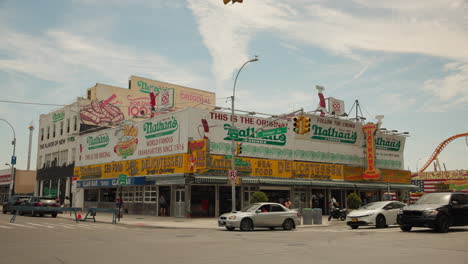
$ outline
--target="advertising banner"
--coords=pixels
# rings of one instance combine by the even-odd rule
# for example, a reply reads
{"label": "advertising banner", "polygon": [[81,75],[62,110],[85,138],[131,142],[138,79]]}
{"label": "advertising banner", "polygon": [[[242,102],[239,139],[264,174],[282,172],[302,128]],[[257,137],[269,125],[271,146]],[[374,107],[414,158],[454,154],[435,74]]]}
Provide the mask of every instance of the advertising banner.
{"label": "advertising banner", "polygon": [[[76,188],[83,188],[104,187],[116,187],[121,185],[118,178],[112,178],[110,179],[103,179],[89,180],[77,181],[76,186]],[[126,180],[126,186],[146,185],[145,184],[145,177],[128,177]]]}
{"label": "advertising banner", "polygon": [[118,127],[84,135],[80,137],[79,159],[76,166],[82,166],[120,161],[124,160],[143,159],[141,158],[164,156],[188,152],[187,147],[188,140],[187,129],[181,129],[181,127],[187,127],[187,112],[176,112],[176,113],[159,116],[139,122],[123,124]]}
{"label": "advertising banner", "polygon": [[[157,98],[157,100],[162,100],[164,104],[172,104],[176,110],[191,107],[210,108],[207,106],[200,106],[201,103],[211,105],[215,105],[215,93],[196,89],[173,84],[149,79],[136,76],[130,76],[130,90],[140,92],[142,96],[147,95],[152,91],[156,93],[162,93]],[[170,95],[163,93],[165,91],[172,91]]]}
{"label": "advertising banner", "polygon": [[[250,158],[238,157],[235,162],[237,163],[236,168],[238,172],[238,176],[260,176],[269,177],[292,178],[326,180],[343,180],[343,165],[317,163],[293,161],[272,160],[266,159]],[[204,174],[214,174],[218,175],[220,173],[227,175],[227,171],[231,169],[231,159],[226,158],[226,156],[215,155],[211,155],[209,171]]]}
{"label": "advertising banner", "polygon": [[337,115],[339,116],[345,114],[345,106],[344,101],[336,99],[332,97],[330,97],[328,103],[328,113],[333,115]]}
{"label": "advertising banner", "polygon": [[73,176],[78,178],[78,180],[115,178],[118,179],[119,175],[124,174],[128,176],[127,179],[133,176],[160,175],[165,174],[184,173],[188,171],[188,154],[178,154],[169,156],[148,158],[144,159],[115,162],[87,166],[75,167]]}
{"label": "advertising banner", "polygon": [[[411,174],[409,171],[399,170],[394,170],[380,169],[380,177],[372,180],[376,182],[386,183],[388,182],[392,183],[409,184],[411,183]],[[344,169],[344,181],[359,181],[361,182],[365,180],[363,176],[364,169],[360,167],[346,166],[345,164]]]}
{"label": "advertising banner", "polygon": [[[296,160],[329,163],[336,163],[362,166],[366,162],[364,134],[360,123],[336,118],[311,115],[311,131],[304,135],[297,135],[293,130],[293,123],[290,117],[271,122],[267,119],[252,116],[238,115],[233,116],[235,129],[231,128],[231,114],[222,112],[216,112],[200,109],[191,109],[189,124],[190,128],[189,137],[196,139],[210,139],[210,154],[231,155],[231,138],[238,142],[242,142],[242,156],[274,159],[281,160]],[[393,149],[387,150],[376,148],[376,166],[380,168],[403,169],[403,158],[404,138],[400,137],[400,148],[396,152],[396,142],[394,147],[388,146],[383,140],[391,140],[384,136],[380,145]],[[255,133],[260,127],[268,131],[272,130],[279,131],[279,133],[264,133],[262,137]]]}
{"label": "advertising banner", "polygon": [[414,177],[413,180],[427,180],[448,179],[461,179],[465,178],[468,179],[468,170],[451,170],[453,171],[448,171],[428,172],[424,172],[418,173],[411,175]]}

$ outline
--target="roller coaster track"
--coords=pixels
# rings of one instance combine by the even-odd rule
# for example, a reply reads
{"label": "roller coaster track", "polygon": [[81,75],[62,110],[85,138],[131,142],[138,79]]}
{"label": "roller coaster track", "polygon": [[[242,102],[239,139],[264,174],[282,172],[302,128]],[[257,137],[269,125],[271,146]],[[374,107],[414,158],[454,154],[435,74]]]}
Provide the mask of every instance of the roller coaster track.
{"label": "roller coaster track", "polygon": [[465,133],[461,134],[455,135],[447,139],[440,143],[433,153],[430,158],[426,163],[419,171],[419,173],[420,173],[424,172],[431,163],[435,160],[436,160],[441,151],[452,141],[455,139],[462,137],[468,137],[468,133]]}

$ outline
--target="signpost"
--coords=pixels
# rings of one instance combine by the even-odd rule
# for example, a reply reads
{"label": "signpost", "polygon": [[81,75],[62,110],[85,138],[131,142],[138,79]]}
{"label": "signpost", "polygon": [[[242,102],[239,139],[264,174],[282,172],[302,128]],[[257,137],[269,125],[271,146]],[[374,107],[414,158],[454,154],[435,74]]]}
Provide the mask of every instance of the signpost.
{"label": "signpost", "polygon": [[274,135],[287,133],[287,127],[279,127],[281,128],[269,129],[271,130],[258,131],[257,133],[257,137],[264,138],[262,137],[272,136]]}
{"label": "signpost", "polygon": [[230,179],[232,180],[236,179],[237,175],[237,170],[229,170],[229,173],[228,174]]}
{"label": "signpost", "polygon": [[121,186],[125,186],[127,182],[127,175],[123,174],[120,174],[118,180],[118,184]]}
{"label": "signpost", "polygon": [[118,220],[120,223],[120,218],[122,217],[121,213],[121,209],[123,201],[122,192],[123,187],[121,186],[125,186],[127,183],[127,175],[123,174],[119,174],[118,180],[118,184],[120,187],[120,193],[118,203]]}

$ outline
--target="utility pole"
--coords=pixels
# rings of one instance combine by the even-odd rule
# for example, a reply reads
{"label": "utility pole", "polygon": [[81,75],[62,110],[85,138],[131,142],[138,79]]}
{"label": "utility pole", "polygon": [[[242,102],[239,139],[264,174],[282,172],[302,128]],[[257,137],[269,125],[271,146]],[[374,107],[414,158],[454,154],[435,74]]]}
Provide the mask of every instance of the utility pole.
{"label": "utility pole", "polygon": [[29,127],[28,127],[30,132],[29,135],[29,140],[28,153],[27,166],[27,170],[30,170],[31,153],[32,143],[33,130],[34,130],[33,122],[31,120],[31,123]]}
{"label": "utility pole", "polygon": [[[247,63],[258,61],[258,57],[256,55],[255,58],[249,60],[245,62],[239,70],[236,76],[233,87],[233,93],[231,103],[231,129],[236,129],[234,125],[235,103],[235,90],[237,79],[241,71]],[[231,171],[235,171],[235,166],[236,146],[234,136],[231,135]],[[232,178],[231,181],[232,203],[232,212],[236,211],[236,178]]]}

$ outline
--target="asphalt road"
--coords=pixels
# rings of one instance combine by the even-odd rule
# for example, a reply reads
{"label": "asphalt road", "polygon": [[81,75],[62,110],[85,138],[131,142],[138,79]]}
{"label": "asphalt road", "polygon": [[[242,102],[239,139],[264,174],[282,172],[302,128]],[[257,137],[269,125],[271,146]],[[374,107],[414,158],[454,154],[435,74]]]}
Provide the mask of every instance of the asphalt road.
{"label": "asphalt road", "polygon": [[145,263],[189,263],[194,264],[219,263],[311,263],[315,264],[326,263],[412,263],[451,263],[468,263],[468,228],[455,228],[446,234],[440,234],[427,229],[416,229],[409,233],[402,232],[396,226],[384,229],[362,228],[353,231],[341,223],[325,227],[304,228],[291,231],[261,229],[249,232],[234,231],[230,232],[223,229],[167,229],[86,222],[75,223],[67,219],[61,218],[18,216],[14,224],[9,223],[11,215],[0,215],[0,263],[113,263],[126,263],[130,264]]}

